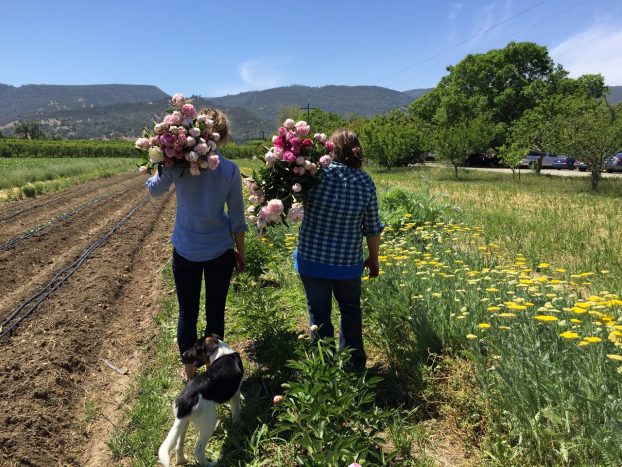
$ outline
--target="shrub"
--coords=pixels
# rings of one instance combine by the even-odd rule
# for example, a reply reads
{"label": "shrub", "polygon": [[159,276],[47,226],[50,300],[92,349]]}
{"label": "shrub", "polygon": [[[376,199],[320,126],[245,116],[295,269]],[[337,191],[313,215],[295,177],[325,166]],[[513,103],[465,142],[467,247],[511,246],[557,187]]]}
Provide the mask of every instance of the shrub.
{"label": "shrub", "polygon": [[22,192],[24,196],[29,197],[35,197],[36,195],[36,189],[32,184],[28,184],[22,187]]}

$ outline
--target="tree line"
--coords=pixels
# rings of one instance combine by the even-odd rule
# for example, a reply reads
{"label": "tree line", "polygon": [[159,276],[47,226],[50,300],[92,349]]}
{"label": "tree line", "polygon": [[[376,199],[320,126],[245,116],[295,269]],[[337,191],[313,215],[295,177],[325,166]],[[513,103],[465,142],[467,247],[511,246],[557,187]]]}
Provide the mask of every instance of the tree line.
{"label": "tree line", "polygon": [[[406,109],[395,110],[388,114],[365,119],[354,116],[344,118],[337,115],[316,110],[309,113],[313,130],[329,132],[340,126],[347,126],[358,132],[364,145],[367,158],[387,168],[420,160],[425,153],[431,152],[453,166],[456,178],[460,166],[473,154],[493,154],[514,171],[531,150],[541,154],[536,170],[540,172],[542,156],[546,153],[571,155],[588,164],[592,188],[596,190],[607,157],[622,149],[622,104],[610,105],[605,98],[609,91],[601,74],[585,75],[572,79],[562,65],[554,63],[546,47],[527,42],[511,42],[504,48],[467,56],[456,65],[447,67],[448,72],[433,90],[415,101]],[[297,118],[306,119],[307,114],[294,108]]]}

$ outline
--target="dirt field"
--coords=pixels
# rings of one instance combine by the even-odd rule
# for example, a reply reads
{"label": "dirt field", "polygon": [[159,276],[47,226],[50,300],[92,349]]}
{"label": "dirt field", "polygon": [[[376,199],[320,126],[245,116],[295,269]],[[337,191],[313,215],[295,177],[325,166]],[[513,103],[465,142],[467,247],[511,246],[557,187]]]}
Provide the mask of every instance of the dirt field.
{"label": "dirt field", "polygon": [[[0,340],[0,466],[109,465],[106,442],[123,409],[123,395],[145,360],[149,358],[150,341],[156,331],[154,322],[161,267],[170,255],[169,237],[174,215],[174,193],[160,199],[150,199],[132,215],[79,265],[72,276],[61,283],[13,332]],[[3,285],[0,301],[0,321],[4,321],[22,303],[41,291],[55,276],[78,259],[147,196],[142,176],[126,174],[77,186],[67,191],[0,205],[0,275]],[[120,374],[105,364],[104,359],[128,373]]]}

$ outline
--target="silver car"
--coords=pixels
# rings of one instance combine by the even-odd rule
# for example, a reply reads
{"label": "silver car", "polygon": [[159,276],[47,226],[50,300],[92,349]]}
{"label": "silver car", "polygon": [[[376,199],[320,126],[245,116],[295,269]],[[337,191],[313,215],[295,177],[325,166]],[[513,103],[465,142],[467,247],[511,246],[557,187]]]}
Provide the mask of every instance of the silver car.
{"label": "silver car", "polygon": [[620,152],[615,155],[606,159],[604,165],[604,170],[609,173],[618,172],[622,172],[622,152]]}
{"label": "silver car", "polygon": [[[540,154],[536,152],[531,152],[525,156],[519,164],[519,168],[520,167],[536,168]],[[553,168],[554,162],[560,157],[549,153],[543,153],[542,162],[542,168]]]}

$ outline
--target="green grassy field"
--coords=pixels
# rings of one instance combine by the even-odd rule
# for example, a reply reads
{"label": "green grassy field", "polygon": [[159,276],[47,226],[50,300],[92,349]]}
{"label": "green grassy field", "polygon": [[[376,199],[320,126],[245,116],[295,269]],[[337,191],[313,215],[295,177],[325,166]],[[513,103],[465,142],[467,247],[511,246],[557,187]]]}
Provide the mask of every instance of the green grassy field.
{"label": "green grassy field", "polygon": [[47,191],[58,191],[86,181],[131,170],[136,168],[137,158],[40,158],[21,157],[17,158],[0,158],[0,199],[14,199],[24,196],[22,188],[31,184],[36,194]]}
{"label": "green grassy field", "polygon": [[[220,409],[222,424],[208,445],[208,455],[220,465],[385,465],[435,466],[447,459],[450,444],[455,465],[615,465],[622,456],[622,347],[621,252],[615,241],[622,233],[619,205],[622,189],[620,181],[605,181],[597,194],[588,191],[585,180],[528,175],[518,184],[509,176],[471,171],[454,180],[450,171],[431,169],[371,170],[380,196],[381,213],[386,225],[381,251],[381,277],[364,283],[365,336],[370,368],[368,375],[352,375],[340,369],[348,354],[333,354],[330,347],[313,345],[308,339],[304,295],[290,258],[296,243],[296,229],[273,228],[263,237],[248,233],[248,272],[234,278],[227,306],[227,340],[243,352],[247,376],[242,425],[231,426],[226,406]],[[124,459],[135,465],[155,465],[157,448],[171,424],[170,402],[180,389],[174,339],[176,304],[172,295],[163,295],[158,360],[135,387],[135,404],[109,444],[115,462]],[[250,173],[256,162],[241,161],[242,172]],[[169,269],[165,271],[166,288],[172,287]],[[272,404],[273,395],[284,395],[282,403]]]}

